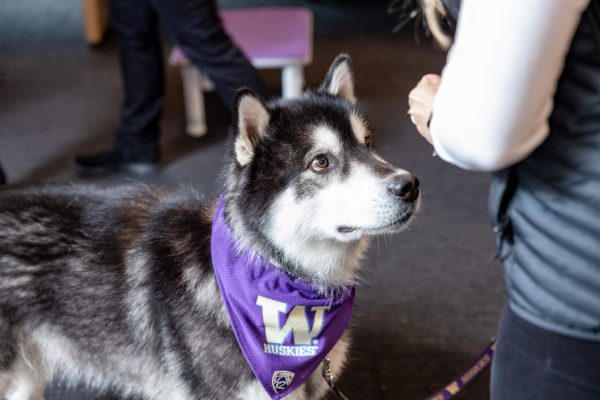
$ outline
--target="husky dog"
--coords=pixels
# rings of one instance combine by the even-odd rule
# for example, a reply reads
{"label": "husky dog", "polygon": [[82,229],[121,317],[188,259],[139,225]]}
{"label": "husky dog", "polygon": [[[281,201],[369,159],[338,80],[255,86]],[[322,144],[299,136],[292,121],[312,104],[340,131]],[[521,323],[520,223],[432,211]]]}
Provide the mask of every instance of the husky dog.
{"label": "husky dog", "polygon": [[[124,395],[137,395],[147,399],[269,399],[249,368],[237,343],[216,282],[211,260],[211,223],[215,206],[190,189],[172,191],[133,186],[104,189],[78,185],[6,191],[0,193],[0,397],[9,400],[41,400],[48,379],[60,378],[67,382],[83,381],[96,389],[114,388]],[[348,56],[340,55],[332,64],[321,87],[292,100],[263,101],[248,90],[239,91],[222,192],[227,211],[226,220],[242,247],[270,260],[278,268],[315,286],[322,293],[331,293],[354,282],[370,236],[397,232],[407,225],[418,205],[418,179],[381,159],[371,147],[371,136],[358,110]],[[286,399],[319,399],[328,387],[318,371]],[[346,333],[329,354],[333,371],[341,371],[349,344]]]}

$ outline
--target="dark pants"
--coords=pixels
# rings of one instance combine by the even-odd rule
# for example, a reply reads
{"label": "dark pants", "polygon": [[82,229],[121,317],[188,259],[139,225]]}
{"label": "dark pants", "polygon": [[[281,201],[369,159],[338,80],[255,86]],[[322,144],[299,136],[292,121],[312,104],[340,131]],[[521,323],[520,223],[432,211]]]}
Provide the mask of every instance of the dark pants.
{"label": "dark pants", "polygon": [[121,116],[121,124],[117,133],[116,144],[119,149],[140,158],[158,158],[159,131],[159,121],[163,104],[164,87],[163,76],[163,61],[158,23],[160,20],[173,41],[180,47],[191,61],[208,75],[215,85],[218,93],[230,110],[234,107],[235,92],[241,87],[249,87],[262,96],[267,96],[266,90],[257,72],[223,29],[214,0],[111,0],[111,16],[112,26],[118,40],[125,95]]}
{"label": "dark pants", "polygon": [[600,342],[577,339],[553,333],[537,327],[525,321],[507,308],[501,320],[497,340],[497,346],[492,365],[491,400],[600,400]]}

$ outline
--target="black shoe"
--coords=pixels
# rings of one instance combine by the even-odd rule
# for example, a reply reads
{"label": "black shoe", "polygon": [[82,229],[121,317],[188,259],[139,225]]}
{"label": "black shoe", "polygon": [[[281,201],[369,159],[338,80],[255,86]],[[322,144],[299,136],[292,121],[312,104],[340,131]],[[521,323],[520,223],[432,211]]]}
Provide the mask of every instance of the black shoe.
{"label": "black shoe", "polygon": [[114,149],[86,155],[75,156],[72,161],[73,167],[78,174],[85,176],[102,176],[120,173],[129,173],[139,175],[149,174],[155,172],[159,169],[158,157],[152,157],[142,158],[129,156],[118,150]]}

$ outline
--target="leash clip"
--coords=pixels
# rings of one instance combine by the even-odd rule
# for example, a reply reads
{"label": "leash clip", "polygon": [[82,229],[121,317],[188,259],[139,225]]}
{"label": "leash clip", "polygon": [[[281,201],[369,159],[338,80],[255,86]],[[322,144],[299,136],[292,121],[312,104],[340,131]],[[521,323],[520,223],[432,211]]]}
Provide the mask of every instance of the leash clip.
{"label": "leash clip", "polygon": [[333,372],[331,368],[331,362],[329,358],[325,357],[322,363],[322,375],[324,379],[327,383],[330,389],[336,394],[339,399],[344,400],[350,400],[344,395],[343,395],[335,385]]}

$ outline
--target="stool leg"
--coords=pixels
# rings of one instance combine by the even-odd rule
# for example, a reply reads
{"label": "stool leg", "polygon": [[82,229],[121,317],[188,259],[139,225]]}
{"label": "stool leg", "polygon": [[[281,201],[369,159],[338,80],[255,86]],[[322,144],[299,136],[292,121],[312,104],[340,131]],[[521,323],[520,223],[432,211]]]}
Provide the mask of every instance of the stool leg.
{"label": "stool leg", "polygon": [[304,84],[303,66],[299,65],[289,65],[282,68],[282,98],[287,99],[297,97],[301,95]]}
{"label": "stool leg", "polygon": [[181,67],[181,72],[183,85],[186,120],[186,131],[190,136],[197,137],[204,136],[207,132],[207,128],[206,124],[204,98],[202,88],[203,77],[201,72],[194,66]]}

